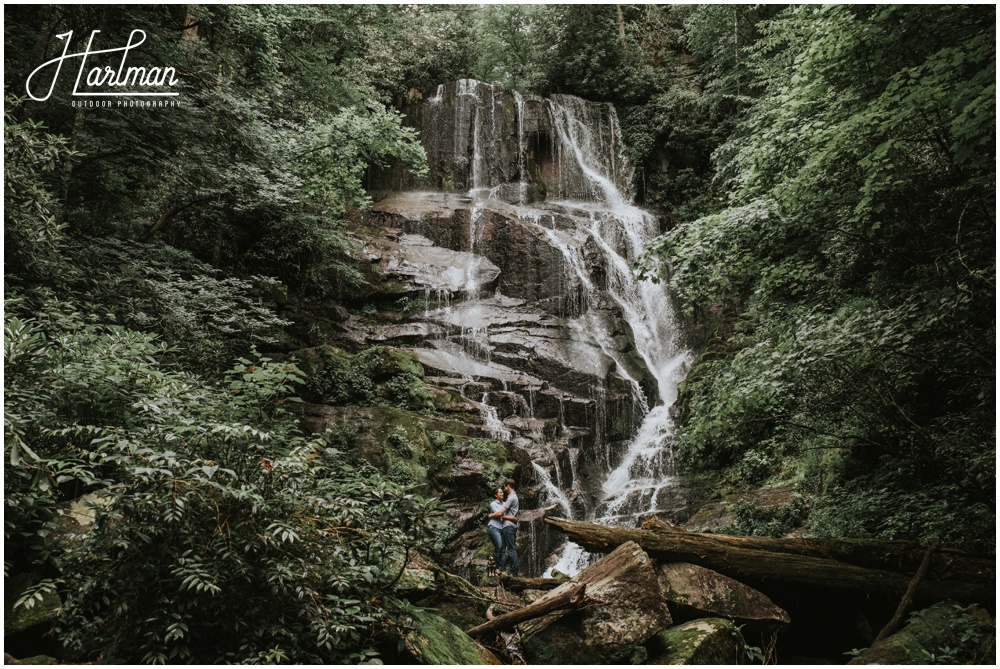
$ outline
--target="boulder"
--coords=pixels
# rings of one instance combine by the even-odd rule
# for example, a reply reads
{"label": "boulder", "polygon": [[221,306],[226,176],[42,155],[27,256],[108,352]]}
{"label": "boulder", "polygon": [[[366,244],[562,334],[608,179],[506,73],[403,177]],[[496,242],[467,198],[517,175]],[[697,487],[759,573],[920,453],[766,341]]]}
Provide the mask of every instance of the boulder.
{"label": "boulder", "polygon": [[61,662],[55,658],[45,655],[38,655],[22,659],[17,659],[6,653],[4,655],[4,664],[9,665],[52,665],[61,664]]}
{"label": "boulder", "polygon": [[657,565],[657,569],[661,591],[667,600],[683,607],[688,607],[699,612],[748,621],[769,621],[789,623],[791,619],[786,612],[771,601],[766,595],[740,582],[709,569],[688,563],[672,562]]}
{"label": "boulder", "polygon": [[55,620],[62,603],[58,593],[53,590],[42,590],[41,600],[35,599],[30,605],[14,606],[15,602],[21,597],[24,592],[38,582],[32,574],[18,574],[5,579],[4,634],[8,635],[24,631],[39,625],[50,624]]}
{"label": "boulder", "polygon": [[593,603],[581,609],[555,614],[521,624],[527,658],[531,663],[552,664],[587,664],[620,662],[622,652],[631,657],[636,647],[671,624],[670,613],[660,591],[656,570],[649,556],[634,542],[628,542],[539,600],[557,597],[578,583],[587,584],[586,595]]}
{"label": "boulder", "polygon": [[977,664],[982,663],[995,664],[995,657],[986,657],[991,651],[995,656],[995,623],[985,610],[975,605],[963,608],[952,602],[942,602],[912,614],[909,623],[898,632],[876,643],[851,660],[848,664]]}
{"label": "boulder", "polygon": [[494,654],[471,638],[461,629],[444,618],[428,611],[417,611],[412,614],[413,630],[407,634],[404,641],[406,648],[419,664],[465,665],[502,664],[501,660]]}
{"label": "boulder", "polygon": [[736,625],[730,621],[720,618],[705,618],[691,621],[661,632],[647,645],[649,649],[649,664],[693,664],[734,665],[738,663],[744,642]]}
{"label": "boulder", "polygon": [[107,506],[112,500],[110,490],[98,490],[80,497],[62,505],[52,519],[54,527],[45,540],[45,545],[48,549],[53,551],[70,549],[85,538],[92,531],[96,518],[98,508]]}

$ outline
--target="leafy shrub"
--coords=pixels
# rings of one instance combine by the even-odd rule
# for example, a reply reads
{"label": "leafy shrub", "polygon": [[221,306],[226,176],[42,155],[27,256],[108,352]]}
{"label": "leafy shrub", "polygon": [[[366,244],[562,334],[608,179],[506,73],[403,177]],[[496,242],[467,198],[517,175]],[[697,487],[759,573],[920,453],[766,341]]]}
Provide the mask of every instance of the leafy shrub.
{"label": "leafy shrub", "polygon": [[436,467],[439,471],[445,472],[449,472],[453,461],[456,449],[454,436],[443,432],[434,431],[429,434],[430,440],[434,455],[434,460]]}
{"label": "leafy shrub", "polygon": [[47,259],[51,259],[54,243],[64,225],[57,221],[57,199],[46,184],[59,165],[74,155],[69,149],[67,138],[45,132],[44,123],[30,120],[19,121],[15,116],[27,99],[5,96],[4,131],[4,209],[5,273],[40,275]]}
{"label": "leafy shrub", "polygon": [[413,445],[412,445],[404,432],[397,430],[389,434],[385,442],[390,451],[395,454],[405,458],[412,458],[414,455]]}
{"label": "leafy shrub", "polygon": [[388,347],[376,346],[353,355],[341,354],[328,360],[323,370],[312,379],[311,388],[324,402],[335,405],[364,406],[389,406],[405,409],[432,411],[434,407],[434,396],[427,391],[422,368],[413,357],[397,349]]}
{"label": "leafy shrub", "polygon": [[327,443],[339,450],[350,450],[358,436],[358,429],[352,426],[344,426],[333,429],[328,429],[323,436]]}
{"label": "leafy shrub", "polygon": [[735,519],[731,524],[719,527],[716,532],[722,534],[728,534],[742,536],[759,536],[779,538],[785,536],[792,530],[802,526],[809,514],[809,505],[804,498],[799,498],[792,502],[770,509],[756,507],[747,500],[740,500],[735,509]]}
{"label": "leafy shrub", "polygon": [[375,648],[393,628],[391,620],[406,607],[388,594],[405,550],[430,540],[423,527],[436,508],[375,471],[357,472],[340,451],[301,434],[286,407],[303,376],[294,366],[254,354],[236,362],[222,387],[159,366],[163,349],[152,337],[117,326],[89,324],[67,309],[43,325],[8,314],[5,323],[6,387],[5,466],[5,560],[9,568],[25,558],[40,560],[44,514],[57,502],[89,490],[104,489],[110,503],[98,512],[95,529],[81,544],[51,556],[64,575],[61,582],[65,604],[57,631],[68,649],[83,660],[99,656],[109,662],[212,663],[237,662],[360,663],[378,658]]}
{"label": "leafy shrub", "polygon": [[403,485],[412,484],[414,479],[412,470],[403,462],[397,462],[390,466],[386,476],[390,480],[398,484]]}
{"label": "leafy shrub", "polygon": [[944,544],[974,550],[992,550],[995,530],[994,516],[995,510],[980,501],[966,489],[942,482],[935,485],[922,484],[913,462],[895,461],[870,473],[850,477],[831,486],[827,495],[816,498],[809,525],[809,532],[816,536],[840,536],[864,538],[907,539],[929,542],[939,536]]}
{"label": "leafy shrub", "polygon": [[[67,240],[61,248],[68,266],[60,280],[79,296],[80,301],[98,304],[102,310],[114,315],[117,322],[136,330],[159,333],[164,339],[175,344],[177,355],[198,368],[220,369],[234,357],[254,346],[277,345],[283,340],[283,328],[290,323],[279,317],[256,296],[263,291],[280,292],[284,286],[271,277],[253,276],[243,279],[219,276],[218,271],[184,251],[156,242],[143,244],[107,238],[76,241]],[[96,265],[103,269],[99,276],[85,269]]]}
{"label": "leafy shrub", "polygon": [[324,402],[335,405],[371,405],[375,403],[375,383],[364,369],[350,363],[343,365],[334,363],[328,365],[322,372],[312,379],[312,387],[320,396]]}
{"label": "leafy shrub", "polygon": [[736,477],[743,483],[750,486],[759,485],[774,474],[774,464],[769,454],[757,449],[752,449],[746,452],[734,468]]}

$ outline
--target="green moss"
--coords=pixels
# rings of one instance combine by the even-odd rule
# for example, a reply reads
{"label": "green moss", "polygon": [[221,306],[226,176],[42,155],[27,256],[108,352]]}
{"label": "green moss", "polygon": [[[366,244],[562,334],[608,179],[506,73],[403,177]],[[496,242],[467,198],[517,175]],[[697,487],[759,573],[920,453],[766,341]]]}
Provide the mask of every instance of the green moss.
{"label": "green moss", "polygon": [[605,664],[622,665],[643,665],[647,663],[648,659],[648,651],[644,646],[637,644],[630,644],[611,653]]}
{"label": "green moss", "polygon": [[655,663],[662,664],[736,664],[740,656],[743,641],[738,629],[731,621],[719,618],[707,618],[693,621],[672,627],[656,635],[648,645]]}
{"label": "green moss", "polygon": [[415,630],[406,636],[406,647],[422,664],[475,665],[490,663],[491,655],[468,636],[460,628],[439,615],[426,611],[416,611],[412,613]]}
{"label": "green moss", "polygon": [[952,602],[941,602],[929,608],[912,613],[906,627],[866,650],[852,663],[879,664],[951,664],[956,665],[974,663],[983,642],[992,636],[994,624],[986,611],[975,606],[964,609]]}

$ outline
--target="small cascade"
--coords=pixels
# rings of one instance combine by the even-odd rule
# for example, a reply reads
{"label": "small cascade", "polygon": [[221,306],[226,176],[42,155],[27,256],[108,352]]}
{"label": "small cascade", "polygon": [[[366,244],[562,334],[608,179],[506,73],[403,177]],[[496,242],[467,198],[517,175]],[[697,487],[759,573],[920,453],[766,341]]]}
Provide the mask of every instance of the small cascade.
{"label": "small cascade", "polygon": [[445,88],[444,84],[439,84],[437,88],[434,96],[428,99],[428,103],[435,105],[440,105],[443,99],[444,90]]}
{"label": "small cascade", "polygon": [[496,408],[487,403],[488,396],[484,394],[481,401],[484,407],[483,416],[485,426],[492,438],[504,441],[510,441],[513,435],[500,419]]}
{"label": "small cascade", "polygon": [[573,514],[572,506],[566,494],[552,481],[551,477],[546,469],[537,463],[532,463],[534,469],[542,485],[548,494],[550,499],[556,501],[560,507],[560,511],[567,517],[571,517]]}

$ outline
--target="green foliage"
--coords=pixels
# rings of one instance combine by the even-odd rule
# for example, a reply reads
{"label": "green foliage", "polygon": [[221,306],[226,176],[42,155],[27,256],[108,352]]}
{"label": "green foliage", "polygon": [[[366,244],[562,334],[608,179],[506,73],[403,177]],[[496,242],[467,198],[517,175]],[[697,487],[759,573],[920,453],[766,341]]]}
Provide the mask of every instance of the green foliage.
{"label": "green foliage", "polygon": [[5,95],[4,130],[4,241],[6,250],[5,271],[20,273],[28,271],[40,273],[39,263],[51,255],[55,240],[64,225],[57,222],[57,199],[52,191],[51,180],[56,168],[72,158],[74,153],[68,149],[66,138],[46,133],[43,122],[28,120],[19,121],[15,115],[24,106],[24,99]]}
{"label": "green foliage", "polygon": [[803,525],[810,513],[810,507],[804,498],[799,497],[793,502],[769,509],[756,507],[747,500],[740,500],[735,509],[735,519],[731,524],[720,526],[714,531],[720,534],[725,534],[741,536],[758,536],[778,538],[787,536],[789,532]]}
{"label": "green foliage", "polygon": [[414,455],[413,445],[412,445],[404,432],[398,430],[389,434],[385,442],[387,447],[395,454],[405,458],[412,458]]}
{"label": "green foliage", "polygon": [[396,484],[371,472],[363,478],[338,450],[300,434],[287,406],[303,376],[296,367],[257,355],[239,360],[227,375],[226,388],[205,383],[193,376],[166,370],[156,362],[164,353],[151,337],[120,327],[83,323],[77,313],[52,314],[45,326],[9,314],[6,320],[5,531],[8,564],[38,557],[45,508],[67,496],[102,487],[110,502],[99,510],[96,529],[80,544],[52,556],[62,571],[65,606],[59,625],[62,641],[82,658],[101,653],[110,661],[215,663],[285,659],[292,662],[366,661],[377,657],[374,648],[401,604],[386,597],[403,551],[424,542],[423,522],[435,508]]}
{"label": "green foliage", "polygon": [[[948,665],[965,664],[985,657],[987,648],[994,643],[990,629],[967,610],[954,602],[944,603],[949,617],[945,623],[952,633],[948,643],[941,648],[931,649],[921,648],[923,662],[933,665]],[[934,624],[940,624],[929,608],[911,612],[907,624],[916,623],[925,618],[932,620]]]}
{"label": "green foliage", "polygon": [[434,461],[437,470],[446,474],[450,474],[450,470],[456,450],[455,440],[454,436],[443,432],[436,432],[430,432],[429,437],[434,456]]}
{"label": "green foliage", "polygon": [[[65,143],[85,156],[61,155],[65,219],[77,230],[96,236],[161,237],[215,266],[253,274],[268,274],[318,293],[338,294],[361,281],[348,256],[349,242],[337,221],[348,208],[368,202],[362,184],[365,169],[395,158],[419,173],[425,159],[413,131],[402,127],[398,113],[386,108],[387,95],[379,89],[378,63],[388,63],[392,47],[403,39],[400,9],[341,6],[289,8],[262,6],[140,7],[73,9],[63,12],[21,7],[8,16],[8,32],[15,41],[44,38],[71,28],[82,35],[97,27],[108,40],[138,28],[150,35],[141,55],[178,68],[183,107],[161,114],[134,108],[111,108],[98,113],[70,112],[68,85],[58,85],[49,103],[33,106],[30,112],[70,138]],[[43,42],[5,55],[8,72],[16,76],[31,71]],[[181,40],[174,37],[186,21],[193,25]],[[15,124],[10,132],[20,133],[25,124]]]}
{"label": "green foliage", "polygon": [[430,411],[434,410],[434,397],[427,389],[423,377],[423,369],[411,356],[399,350],[386,347],[372,347],[354,355],[343,354],[328,360],[323,370],[311,380],[310,387],[325,403],[339,405],[370,406],[391,406],[397,408]]}
{"label": "green foliage", "polygon": [[926,543],[939,536],[945,545],[958,546],[973,550],[991,550],[995,509],[971,496],[968,491],[949,483],[928,484],[923,481],[929,476],[908,461],[887,461],[873,473],[856,473],[846,481],[833,486],[827,495],[816,499],[809,522],[809,532],[816,536],[841,536],[892,539],[915,539]]}
{"label": "green foliage", "polygon": [[498,83],[515,90],[530,91],[537,89],[541,75],[540,46],[537,34],[545,9],[539,6],[525,5],[485,5],[477,15],[476,31],[480,38],[477,47],[478,60],[475,71],[475,77],[482,81]]}
{"label": "green foliage", "polygon": [[[256,345],[276,345],[283,340],[283,329],[289,322],[276,316],[271,309],[260,304],[260,294],[281,294],[284,288],[280,282],[265,276],[252,276],[247,279],[220,276],[220,272],[194,258],[187,252],[156,242],[141,244],[109,238],[85,239],[62,239],[58,254],[59,274],[45,278],[49,289],[27,291],[25,307],[41,313],[53,311],[52,294],[71,297],[80,309],[97,313],[129,328],[145,332],[157,332],[166,340],[177,344],[171,355],[203,369],[221,370],[236,355]],[[101,267],[101,272],[91,271],[93,267]]]}
{"label": "green foliage", "polygon": [[[957,528],[949,537],[976,536],[995,500],[993,347],[995,343],[994,115],[995,9],[975,7],[926,7],[794,6],[756,25],[745,49],[729,52],[742,60],[735,80],[718,81],[718,104],[748,110],[715,156],[724,182],[732,191],[729,209],[678,226],[652,244],[644,265],[646,274],[667,278],[690,313],[724,315],[730,323],[688,380],[680,399],[684,414],[677,437],[681,458],[693,467],[729,467],[736,480],[759,485],[769,463],[800,453],[835,451],[843,455],[834,471],[809,464],[806,472],[831,493],[829,508],[818,502],[817,531],[914,538],[938,531],[925,510],[946,507]],[[738,10],[720,7],[696,9],[688,23],[693,40],[726,33],[724,18],[742,18]],[[861,520],[882,514],[888,525],[850,525],[851,511]]]}

